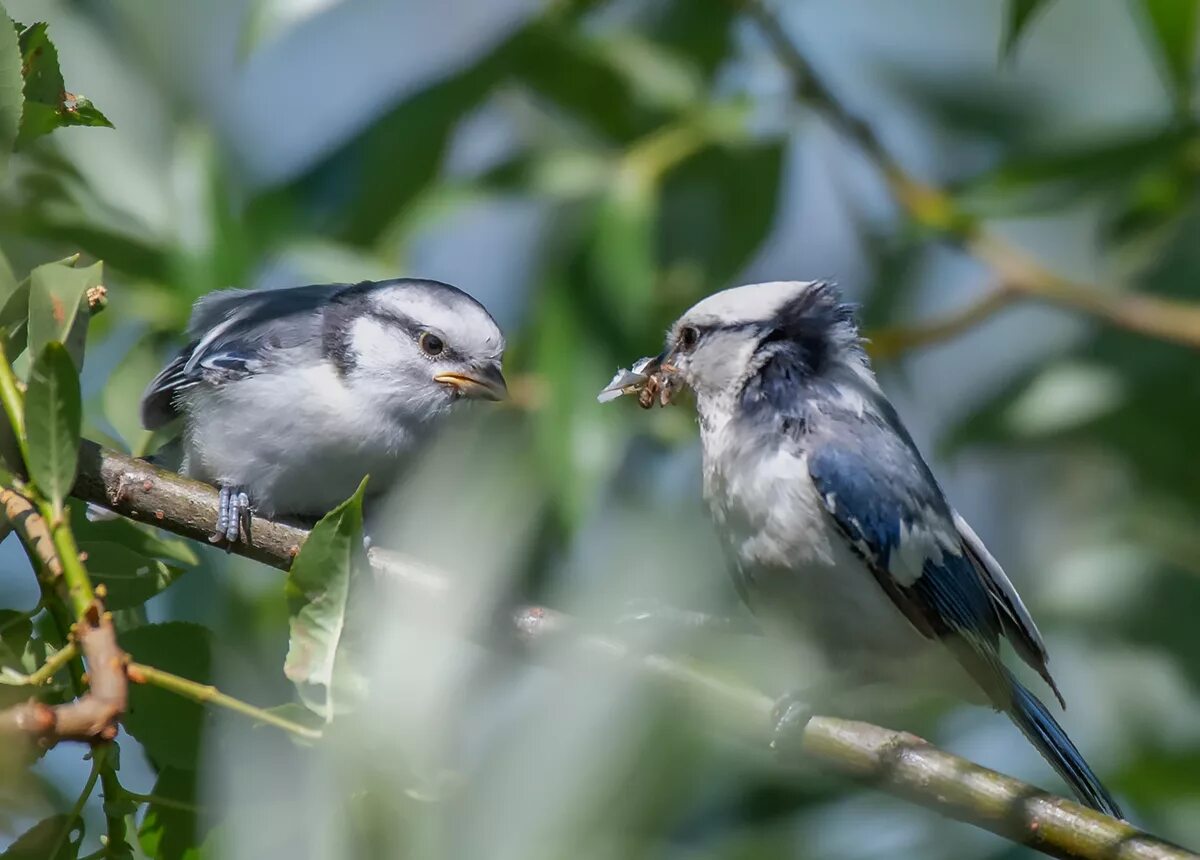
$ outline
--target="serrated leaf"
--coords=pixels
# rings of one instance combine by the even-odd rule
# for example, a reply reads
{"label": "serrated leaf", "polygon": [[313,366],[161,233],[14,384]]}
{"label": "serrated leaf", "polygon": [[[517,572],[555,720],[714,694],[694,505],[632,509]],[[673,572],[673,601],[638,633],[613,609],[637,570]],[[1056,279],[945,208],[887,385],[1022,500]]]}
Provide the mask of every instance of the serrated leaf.
{"label": "serrated leaf", "polygon": [[353,496],[323,517],[313,529],[290,568],[286,583],[290,635],[284,673],[295,684],[302,703],[327,721],[332,720],[337,704],[334,700],[335,664],[344,626],[354,561],[361,551],[362,505],[367,479],[363,479]]}
{"label": "serrated leaf", "polygon": [[42,820],[24,833],[0,855],[0,860],[75,860],[78,856],[84,834],[84,823],[82,817],[71,822],[71,815],[61,814]]}
{"label": "serrated leaf", "polygon": [[99,541],[79,541],[80,550],[86,553],[88,570],[94,584],[102,584],[106,587],[105,607],[112,610],[128,609],[141,605],[164,590],[187,571],[183,568],[170,566],[159,560],[149,558],[115,542]]}
{"label": "serrated leaf", "polygon": [[151,801],[138,832],[141,849],[152,860],[193,860],[201,856],[199,848],[210,828],[203,826],[194,808],[197,792],[197,776],[196,772],[167,767],[160,771],[151,794],[171,802],[169,806]]}
{"label": "serrated leaf", "polygon": [[0,20],[0,177],[6,172],[7,165],[18,136],[23,105],[23,90],[22,63],[16,27],[4,25],[8,17],[0,16],[5,20]]}
{"label": "serrated leaf", "polygon": [[1164,71],[1164,76],[1171,87],[1178,103],[1183,108],[1188,107],[1192,87],[1200,0],[1140,0],[1140,5]]}
{"label": "serrated leaf", "polygon": [[1012,56],[1024,31],[1038,11],[1048,5],[1047,0],[1011,0],[1007,3],[1004,34],[1001,44],[1001,58],[1006,59]]}
{"label": "serrated leaf", "polygon": [[111,122],[83,96],[67,92],[61,72],[56,48],[49,38],[47,23],[38,22],[20,31],[19,45],[24,76],[24,104],[17,143],[18,148],[26,146],[33,140],[58,128],[75,125],[112,127]]}
{"label": "serrated leaf", "polygon": [[[174,693],[144,684],[131,684],[130,689],[130,709],[122,722],[129,733],[142,744],[149,758],[159,767],[171,766],[187,770],[196,770],[205,714],[202,705]],[[120,633],[121,644],[136,660],[202,684],[211,683],[212,650],[213,644],[211,631],[200,625],[182,622],[142,625]]]}
{"label": "serrated leaf", "polygon": [[100,285],[104,265],[100,261],[83,269],[76,268],[67,261],[39,265],[31,273],[31,291],[29,301],[29,347],[32,355],[37,356],[48,341],[59,341],[65,344],[77,368],[83,368],[84,347],[90,315],[87,304],[87,290]]}
{"label": "serrated leaf", "polygon": [[29,475],[42,494],[60,507],[74,484],[77,468],[81,421],[81,398],[78,374],[66,349],[61,343],[51,342],[45,346],[32,367],[26,396],[25,415]]}

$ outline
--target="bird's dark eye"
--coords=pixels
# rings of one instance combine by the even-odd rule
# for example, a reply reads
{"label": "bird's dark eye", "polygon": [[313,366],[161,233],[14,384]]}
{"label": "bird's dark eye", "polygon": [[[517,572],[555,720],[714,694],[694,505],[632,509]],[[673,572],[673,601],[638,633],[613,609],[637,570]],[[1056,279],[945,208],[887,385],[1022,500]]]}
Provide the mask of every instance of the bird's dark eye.
{"label": "bird's dark eye", "polygon": [[700,336],[699,330],[693,326],[685,326],[680,331],[678,338],[679,347],[690,350],[697,344]]}
{"label": "bird's dark eye", "polygon": [[445,350],[445,345],[442,339],[436,335],[430,332],[423,332],[419,339],[419,346],[426,355],[433,356],[439,355]]}

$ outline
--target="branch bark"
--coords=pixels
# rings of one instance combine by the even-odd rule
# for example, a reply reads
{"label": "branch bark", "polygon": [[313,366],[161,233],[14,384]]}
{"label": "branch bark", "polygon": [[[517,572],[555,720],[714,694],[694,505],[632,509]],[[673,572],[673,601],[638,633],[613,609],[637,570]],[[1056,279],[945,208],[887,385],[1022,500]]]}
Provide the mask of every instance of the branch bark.
{"label": "branch bark", "polygon": [[[938,749],[914,736],[859,722],[815,716],[788,747],[800,749],[805,759],[830,773],[858,781],[1056,857],[1083,860],[1197,860],[1197,855],[1080,805]],[[742,736],[754,743],[769,743],[774,700],[760,691],[710,675],[692,665],[663,655],[638,652],[621,642],[579,631],[571,618],[544,607],[530,606],[518,609],[510,618],[514,636],[531,647],[554,647],[555,643],[585,648],[602,659],[622,661],[682,694],[699,707],[718,710]],[[216,518],[216,490],[141,461],[85,443],[76,495],[82,499],[185,536],[205,540]],[[376,574],[424,596],[440,596],[449,589],[446,575],[391,551],[372,549],[367,555]],[[230,550],[285,570],[308,533],[292,526],[254,518],[254,546],[236,545]]]}
{"label": "branch bark", "polygon": [[[209,485],[160,469],[145,461],[102,448],[93,442],[86,440],[81,445],[79,471],[73,494],[78,499],[95,504],[132,519],[158,526],[181,536],[204,542],[215,529],[217,505],[217,491]],[[252,544],[238,543],[229,550],[282,570],[287,570],[307,535],[307,531],[287,524],[253,516],[250,530]]]}
{"label": "branch bark", "polygon": [[32,699],[0,712],[0,736],[23,735],[38,746],[48,748],[64,740],[98,743],[115,740],[118,729],[118,721],[127,708],[128,692],[125,666],[127,658],[119,646],[110,613],[105,612],[98,601],[94,601],[85,616],[75,625],[74,636],[87,663],[89,679],[88,690],[84,695],[70,702],[53,706]]}
{"label": "branch bark", "polygon": [[[1200,350],[1200,306],[1142,293],[1119,292],[1064,278],[1036,261],[1014,245],[983,229],[973,217],[961,211],[949,193],[910,174],[892,157],[875,130],[837,97],[790,36],[764,0],[729,0],[752,20],[790,77],[795,98],[810,106],[860,147],[879,169],[898,204],[914,221],[967,251],[994,271],[1004,288],[1024,297],[1095,317],[1119,328]],[[912,340],[911,347],[922,346],[960,334],[964,326],[949,326]],[[973,321],[981,321],[1006,305],[995,302]],[[876,338],[888,337],[887,331],[876,334]]]}

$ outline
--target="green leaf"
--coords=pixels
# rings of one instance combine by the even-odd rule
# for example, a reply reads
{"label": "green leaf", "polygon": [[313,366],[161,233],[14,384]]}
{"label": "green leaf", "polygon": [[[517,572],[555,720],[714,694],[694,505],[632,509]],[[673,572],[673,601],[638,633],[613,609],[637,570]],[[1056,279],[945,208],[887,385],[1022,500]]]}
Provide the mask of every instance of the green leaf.
{"label": "green leaf", "polygon": [[701,295],[728,284],[763,241],[774,222],[783,161],[782,144],[773,142],[737,147],[709,147],[685,161],[667,175],[662,194],[658,224],[658,250],[661,267],[690,274],[685,280],[687,292],[677,299],[684,306]]}
{"label": "green leaf", "polygon": [[19,131],[23,104],[23,93],[22,62],[17,33],[14,26],[6,26],[0,20],[0,177],[4,174],[12,151],[16,143]]}
{"label": "green leaf", "polygon": [[[149,758],[160,768],[170,766],[188,770],[196,770],[205,714],[202,705],[173,693],[145,684],[131,684],[130,689],[130,709],[123,722],[129,733],[142,744]],[[212,632],[199,625],[180,621],[140,626],[121,633],[121,643],[134,659],[202,684],[211,683],[212,650]]]}
{"label": "green leaf", "polygon": [[64,345],[52,341],[45,346],[32,367],[26,396],[25,417],[30,476],[41,492],[54,503],[56,508],[61,506],[74,483],[77,467],[81,421],[81,399],[78,373]]}
{"label": "green leaf", "polygon": [[1189,104],[1192,86],[1200,0],[1141,0],[1140,6],[1161,62],[1165,79],[1172,89],[1181,110],[1186,110]]}
{"label": "green leaf", "polygon": [[627,330],[637,331],[644,326],[653,301],[657,266],[654,247],[656,202],[652,189],[644,186],[633,187],[621,186],[600,202],[593,231],[593,244],[589,259],[596,285],[596,295],[606,302],[612,316]]}
{"label": "green leaf", "polygon": [[1038,11],[1048,5],[1046,0],[1009,0],[1007,6],[1004,35],[1001,44],[1001,59],[1007,59],[1013,55],[1024,30]]}
{"label": "green leaf", "polygon": [[4,608],[0,613],[0,642],[11,651],[15,653],[20,653],[32,635],[33,627],[29,613]]}
{"label": "green leaf", "polygon": [[20,31],[19,44],[24,73],[24,105],[17,144],[18,148],[26,146],[33,140],[58,128],[78,125],[112,127],[112,123],[83,96],[67,92],[60,69],[57,51],[48,36],[46,23],[38,22]]}
{"label": "green leaf", "polygon": [[658,13],[649,28],[650,35],[658,42],[684,55],[696,65],[706,77],[711,76],[732,53],[732,32],[736,14],[735,5],[723,0],[669,0],[653,7]]}
{"label": "green leaf", "polygon": [[193,860],[201,856],[200,846],[210,828],[203,826],[195,810],[197,799],[197,773],[168,766],[160,771],[151,793],[154,797],[163,799],[164,803],[150,801],[138,833],[141,848],[151,860]]}
{"label": "green leaf", "polygon": [[328,722],[335,713],[334,689],[337,654],[344,627],[353,563],[361,551],[362,505],[367,481],[365,477],[353,496],[323,517],[313,529],[290,568],[286,582],[290,635],[284,673],[295,684],[302,702]]}
{"label": "green leaf", "polygon": [[16,285],[0,307],[0,330],[5,340],[5,349],[11,361],[24,350],[27,340],[29,308],[31,285],[30,279],[26,278]]}
{"label": "green leaf", "polygon": [[[417,196],[436,180],[451,134],[461,119],[478,105],[507,68],[511,38],[471,66],[403,100],[357,137],[335,151],[290,188],[277,189],[256,200],[250,208],[250,217],[259,216],[294,193],[328,199],[328,187],[339,188],[335,203],[340,204],[337,236],[354,245],[371,246]],[[421,128],[421,135],[412,134],[413,128]]]}
{"label": "green leaf", "polygon": [[24,833],[0,855],[0,860],[74,860],[78,857],[84,834],[84,821],[80,818],[71,823],[71,816],[60,814],[43,820]]}
{"label": "green leaf", "polygon": [[87,290],[100,285],[103,272],[103,264],[99,262],[85,268],[76,268],[67,260],[38,266],[31,273],[31,291],[29,301],[29,346],[32,355],[37,356],[49,341],[59,341],[65,344],[77,368],[82,368],[85,342],[90,315],[87,304]]}
{"label": "green leaf", "polygon": [[151,527],[136,523],[124,518],[94,522],[87,519],[84,505],[72,505],[71,510],[72,530],[81,543],[96,542],[109,542],[118,544],[127,549],[142,556],[189,566],[198,565],[198,557],[187,540],[162,535]]}
{"label": "green leaf", "polygon": [[30,273],[29,318],[29,347],[31,355],[37,355],[48,342],[57,341],[65,344],[77,368],[83,369],[83,355],[91,315],[88,309],[88,290],[99,286],[104,269],[104,263],[95,263],[81,270],[73,266],[74,258],[39,266]]}
{"label": "green leaf", "polygon": [[[643,103],[642,95],[606,57],[601,46],[585,37],[577,29],[546,21],[540,21],[528,27],[512,41],[510,54],[513,75],[536,94],[565,112],[572,118],[611,140],[627,142],[649,132],[665,116]],[[570,74],[564,74],[563,69],[571,69]]]}
{"label": "green leaf", "polygon": [[93,583],[104,585],[107,590],[105,601],[106,608],[114,610],[126,609],[139,606],[165,589],[186,572],[184,568],[170,566],[161,561],[148,558],[117,543],[107,542],[79,541],[79,549],[87,554],[87,564]]}

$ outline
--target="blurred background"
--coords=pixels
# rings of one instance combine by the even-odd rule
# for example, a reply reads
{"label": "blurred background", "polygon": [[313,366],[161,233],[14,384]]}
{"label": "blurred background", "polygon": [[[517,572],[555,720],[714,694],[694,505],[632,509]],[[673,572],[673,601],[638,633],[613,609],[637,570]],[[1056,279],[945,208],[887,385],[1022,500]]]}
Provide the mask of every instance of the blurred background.
{"label": "blurred background", "polygon": [[[1011,45],[1013,8],[994,0],[783,0],[770,8],[842,106],[865,119],[906,174],[947,192],[955,218],[917,217],[898,205],[875,158],[796,94],[797,78],[754,24],[724,0],[211,0],[201,3],[100,0],[6,0],[12,18],[49,21],[66,81],[104,111],[116,129],[61,129],[14,162],[0,205],[0,246],[17,271],[77,251],[104,260],[110,307],[94,322],[84,378],[86,436],[140,455],[153,445],[137,424],[140,391],[181,340],[192,301],[211,290],[409,276],[447,280],[482,300],[507,332],[511,405],[472,412],[435,444],[374,522],[377,537],[449,574],[452,612],[407,598],[373,601],[348,628],[368,690],[313,748],[268,728],[178,702],[147,725],[134,710],[121,741],[121,781],[132,790],[177,798],[175,822],[136,849],[151,857],[826,858],[1027,856],[1028,850],[878,793],[815,774],[788,775],[655,687],[568,653],[534,668],[487,641],[499,613],[517,599],[544,602],[605,625],[647,601],[739,613],[700,494],[698,441],[689,408],[642,411],[625,399],[601,408],[594,397],[617,368],[658,350],[666,324],[704,294],[742,282],[831,278],[861,307],[883,383],[953,501],[1005,565],[1045,635],[1069,709],[1062,722],[1136,823],[1167,839],[1200,846],[1200,457],[1200,364],[1194,351],[1123,330],[1088,313],[1025,300],[909,349],[902,333],[969,308],[996,289],[996,272],[954,243],[959,217],[1102,296],[1123,289],[1200,302],[1200,139],[1190,97],[1197,4],[1165,4],[1060,0],[1040,4]],[[269,707],[295,698],[281,669],[289,635],[282,574],[202,546],[197,567],[122,623],[165,635],[129,634],[161,665]],[[1063,785],[1006,719],[985,709],[935,702],[891,723],[981,763],[1062,793]],[[652,643],[750,678],[773,697],[821,671],[811,654],[735,636],[694,639],[638,628]],[[0,845],[73,800],[89,770],[77,745],[48,754],[0,813]],[[0,605],[27,608],[38,598],[23,555],[11,540],[1,547]],[[81,856],[98,848],[104,814],[98,797],[88,803]]]}

